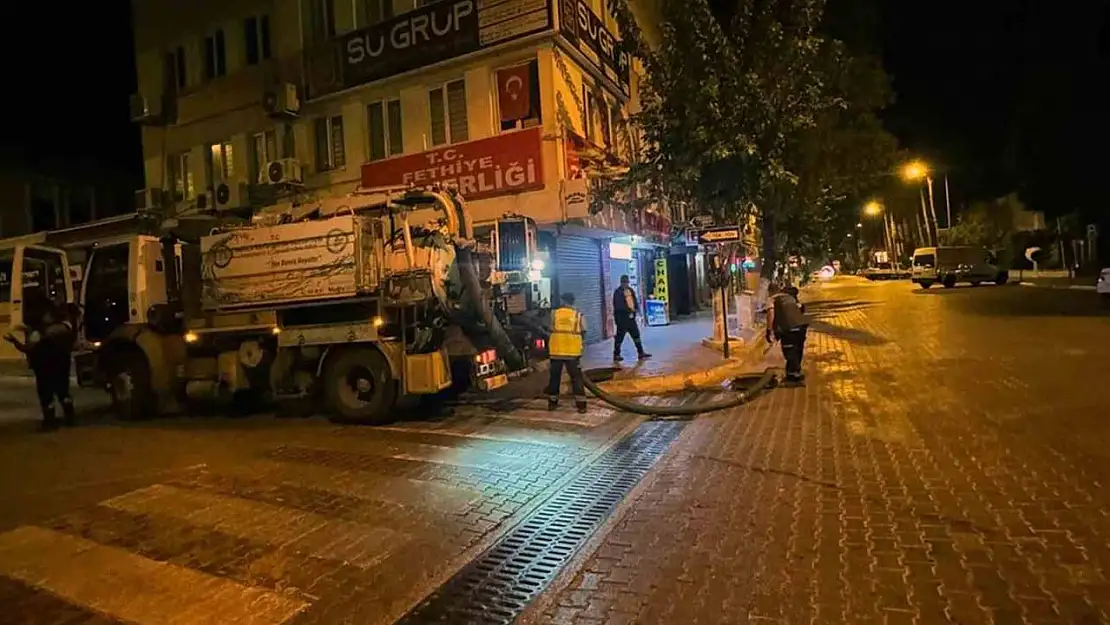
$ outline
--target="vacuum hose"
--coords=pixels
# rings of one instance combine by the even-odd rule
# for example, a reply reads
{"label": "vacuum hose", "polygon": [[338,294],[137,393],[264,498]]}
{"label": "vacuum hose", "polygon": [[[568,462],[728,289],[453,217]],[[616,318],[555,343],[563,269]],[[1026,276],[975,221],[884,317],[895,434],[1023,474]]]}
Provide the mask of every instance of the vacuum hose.
{"label": "vacuum hose", "polygon": [[[645,415],[661,420],[690,418],[697,415],[737,407],[750,401],[766,390],[774,388],[778,380],[779,368],[767,368],[751,385],[738,392],[737,396],[727,400],[705,404],[670,406],[647,405],[634,402],[601,389],[590,377],[587,372],[583,371],[583,385],[596,397],[622,411]],[[549,340],[550,336],[547,330],[537,325],[532,328],[544,336],[545,340]]]}
{"label": "vacuum hose", "polygon": [[463,246],[456,246],[456,259],[462,290],[460,302],[463,306],[461,321],[468,334],[481,333],[487,335],[510,371],[524,369],[527,365],[524,355],[518,350],[490,307],[482,299],[482,291],[475,267],[471,250]]}
{"label": "vacuum hose", "polygon": [[775,368],[768,368],[749,386],[740,391],[736,397],[723,401],[706,404],[671,406],[657,406],[636,403],[602,390],[588,375],[583,375],[585,387],[598,398],[623,411],[646,415],[659,419],[674,419],[689,418],[700,414],[733,408],[749,402],[764,391],[776,385],[779,371]]}

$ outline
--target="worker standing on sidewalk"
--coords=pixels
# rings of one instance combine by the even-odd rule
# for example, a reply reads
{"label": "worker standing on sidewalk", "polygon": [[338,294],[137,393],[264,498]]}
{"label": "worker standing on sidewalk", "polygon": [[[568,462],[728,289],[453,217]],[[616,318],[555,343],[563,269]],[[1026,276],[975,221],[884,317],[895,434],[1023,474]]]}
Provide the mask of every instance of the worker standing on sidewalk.
{"label": "worker standing on sidewalk", "polygon": [[614,291],[613,300],[614,321],[616,328],[616,335],[614,341],[613,362],[618,362],[622,361],[621,349],[626,333],[632,338],[640,360],[650,358],[651,354],[645,352],[642,343],[636,315],[639,307],[635,291],[630,285],[629,275],[621,275],[620,280],[620,286]]}
{"label": "worker standing on sidewalk", "polygon": [[571,381],[576,407],[579,413],[586,413],[586,399],[580,362],[583,351],[584,336],[586,331],[586,324],[583,316],[574,306],[575,299],[573,293],[562,293],[561,300],[563,305],[555,310],[552,317],[552,330],[548,344],[550,361],[549,365],[548,410],[556,410],[558,403],[562,372],[565,367]]}
{"label": "worker standing on sidewalk", "polygon": [[805,308],[798,300],[798,291],[795,286],[773,287],[767,322],[767,342],[772,343],[777,339],[780,343],[783,356],[786,361],[786,380],[788,384],[803,385],[805,377],[802,371],[802,363],[809,322],[805,315]]}

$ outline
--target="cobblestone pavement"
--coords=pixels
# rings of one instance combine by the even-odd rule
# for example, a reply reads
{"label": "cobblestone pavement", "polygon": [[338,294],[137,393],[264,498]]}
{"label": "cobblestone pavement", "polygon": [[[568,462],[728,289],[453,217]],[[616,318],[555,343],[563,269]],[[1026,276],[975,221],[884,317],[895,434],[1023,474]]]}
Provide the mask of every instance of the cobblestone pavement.
{"label": "cobblestone pavement", "polygon": [[350,623],[391,623],[585,463],[636,425],[639,419],[592,404],[589,414],[549,413],[536,401],[516,400],[511,411],[464,405],[436,420],[402,422],[383,428],[338,427],[318,419],[165,419],[133,424],[94,422],[47,435],[32,431],[33,421],[0,426],[0,624],[85,624]]}
{"label": "cobblestone pavement", "polygon": [[807,351],[808,387],[776,390],[744,408],[696,419],[563,575],[521,620],[535,623],[920,624],[1110,624],[1110,318],[1090,293],[1009,287],[916,290],[908,284],[842,280],[809,294],[811,310],[817,317]]}

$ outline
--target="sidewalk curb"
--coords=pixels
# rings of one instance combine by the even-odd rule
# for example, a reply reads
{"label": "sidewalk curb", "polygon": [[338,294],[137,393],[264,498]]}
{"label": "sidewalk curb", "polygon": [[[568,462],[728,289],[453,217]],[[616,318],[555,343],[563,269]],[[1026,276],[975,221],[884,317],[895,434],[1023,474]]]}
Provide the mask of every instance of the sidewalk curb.
{"label": "sidewalk curb", "polygon": [[1091,285],[1075,285],[1077,284],[1067,285],[1037,284],[1033,282],[1024,281],[1017,283],[1021,286],[1039,288],[1091,291],[1096,291],[1098,287]]}

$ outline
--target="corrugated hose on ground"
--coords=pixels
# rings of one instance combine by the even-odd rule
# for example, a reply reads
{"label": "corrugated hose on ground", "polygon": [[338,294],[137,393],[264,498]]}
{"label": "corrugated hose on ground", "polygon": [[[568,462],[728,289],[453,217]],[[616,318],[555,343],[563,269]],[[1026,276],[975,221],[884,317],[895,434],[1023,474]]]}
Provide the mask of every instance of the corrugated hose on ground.
{"label": "corrugated hose on ground", "polygon": [[774,387],[777,383],[779,371],[777,368],[768,368],[760,375],[734,379],[734,385],[739,379],[752,380],[751,384],[738,391],[736,397],[722,401],[704,404],[669,406],[650,405],[637,403],[607,392],[600,388],[591,378],[591,374],[605,373],[610,370],[605,368],[583,371],[584,385],[589,391],[603,401],[621,410],[650,416],[657,420],[675,420],[688,419],[700,414],[733,408],[749,402],[764,391]]}

